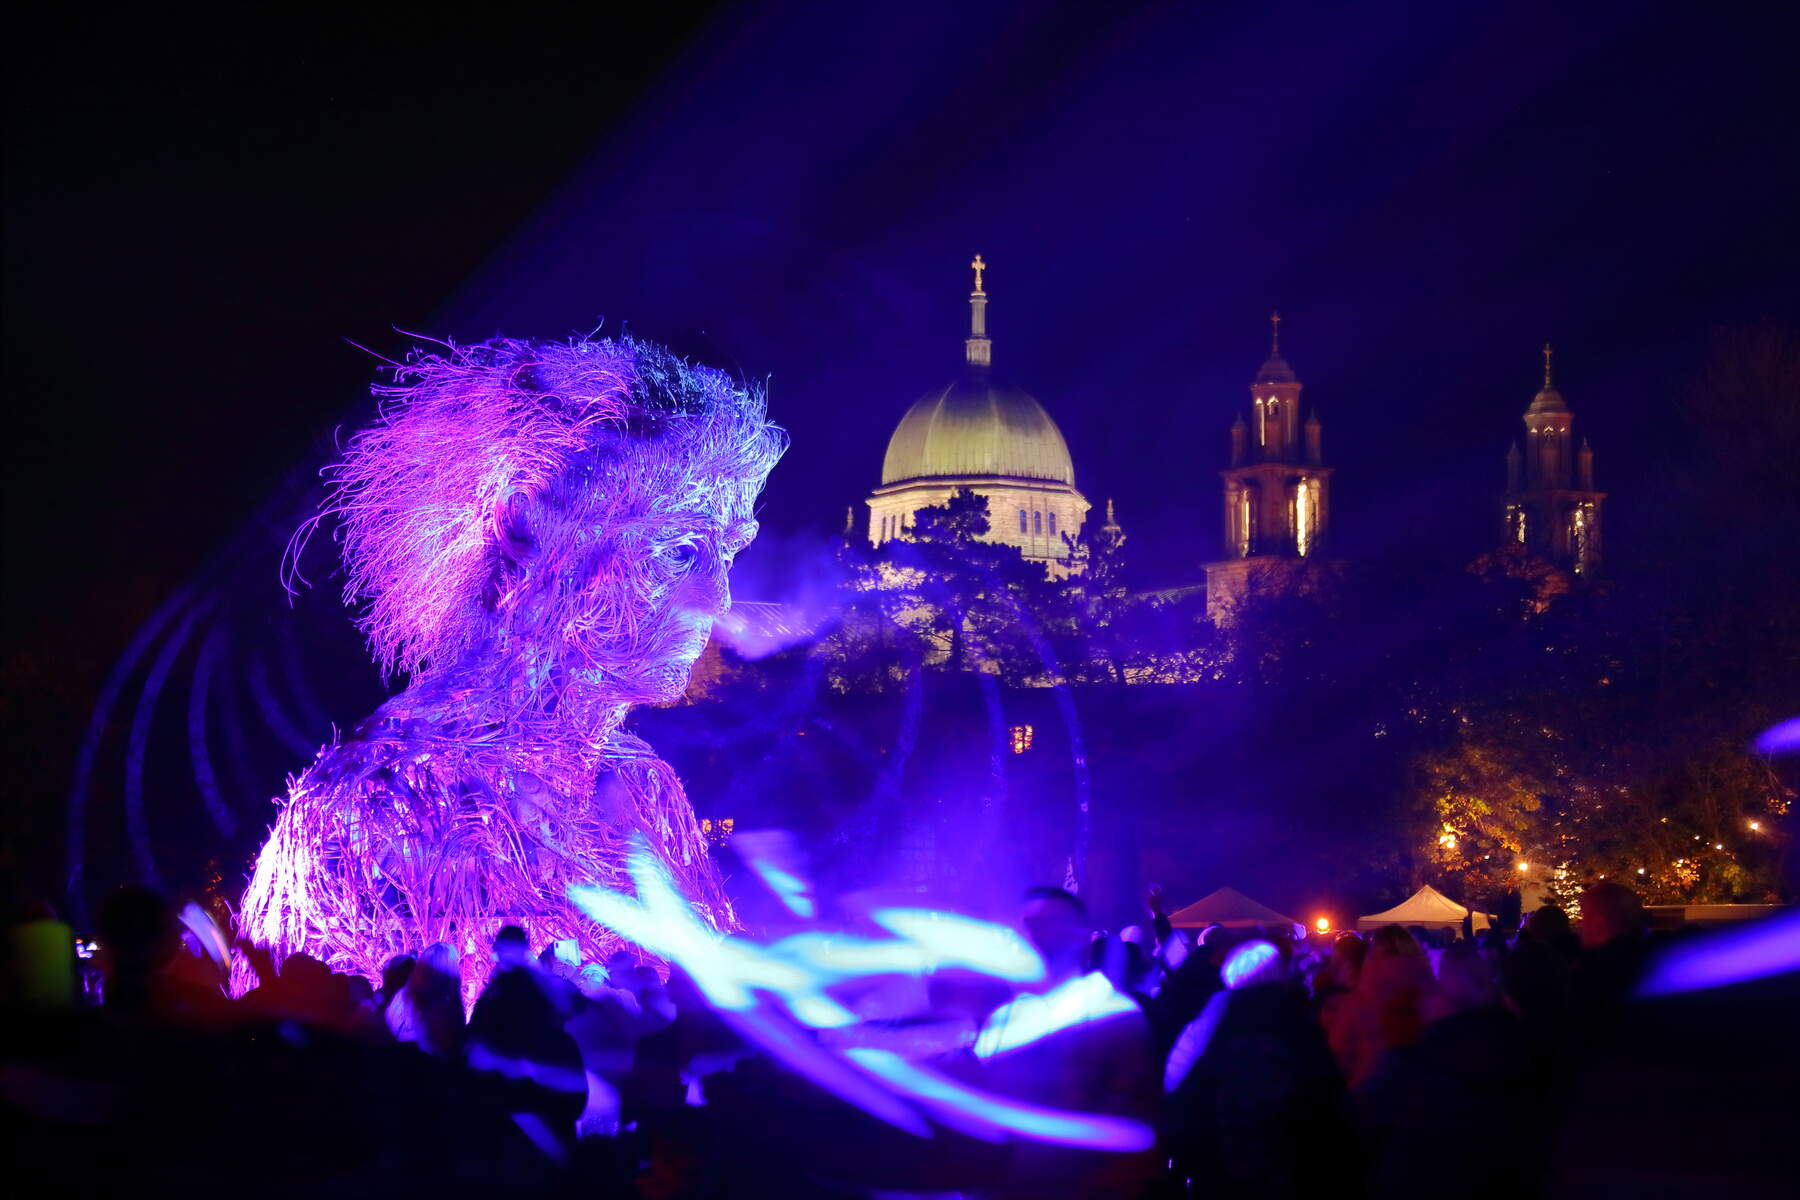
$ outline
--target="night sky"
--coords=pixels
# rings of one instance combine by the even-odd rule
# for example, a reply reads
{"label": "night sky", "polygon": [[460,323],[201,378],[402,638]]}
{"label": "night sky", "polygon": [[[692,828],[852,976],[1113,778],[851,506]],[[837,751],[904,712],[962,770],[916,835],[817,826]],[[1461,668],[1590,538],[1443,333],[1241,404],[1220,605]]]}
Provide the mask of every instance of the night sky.
{"label": "night sky", "polygon": [[[996,371],[1038,395],[1062,426],[1089,498],[1115,497],[1147,580],[1186,578],[1215,553],[1226,430],[1266,349],[1268,311],[1281,308],[1286,350],[1323,422],[1339,552],[1469,557],[1487,537],[1505,448],[1538,382],[1540,344],[1553,341],[1578,434],[1594,440],[1615,560],[1655,540],[1657,463],[1682,447],[1675,405],[1716,326],[1800,319],[1794,8],[1780,5],[934,5],[911,3],[601,11],[592,5],[412,19],[304,5],[273,15],[150,8],[120,19],[66,6],[14,31],[8,64],[5,563],[7,657],[80,697],[152,607],[290,481],[315,472],[334,427],[363,418],[374,353],[399,352],[399,328],[464,338],[628,328],[762,381],[794,444],[765,496],[770,541],[826,536],[877,479],[886,437],[910,401],[959,369],[972,253],[987,257]],[[741,595],[780,591],[768,549],[748,557]]]}

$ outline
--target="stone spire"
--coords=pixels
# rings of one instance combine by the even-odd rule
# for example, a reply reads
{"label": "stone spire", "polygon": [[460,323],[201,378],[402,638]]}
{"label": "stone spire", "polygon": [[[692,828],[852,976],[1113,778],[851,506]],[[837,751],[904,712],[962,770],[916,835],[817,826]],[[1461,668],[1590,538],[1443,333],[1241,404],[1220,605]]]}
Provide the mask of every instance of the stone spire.
{"label": "stone spire", "polygon": [[1116,519],[1113,498],[1108,498],[1106,505],[1106,520],[1102,530],[1113,534],[1122,535],[1123,531]]}
{"label": "stone spire", "polygon": [[1542,388],[1535,397],[1529,409],[1533,412],[1560,412],[1567,411],[1565,402],[1553,382],[1553,349],[1547,342],[1542,349],[1544,364],[1544,380]]}
{"label": "stone spire", "polygon": [[1285,361],[1280,353],[1279,328],[1282,318],[1277,310],[1270,315],[1271,337],[1271,350],[1269,356],[1256,376],[1256,382],[1292,382],[1296,378],[1292,369]]}
{"label": "stone spire", "polygon": [[971,315],[971,335],[965,342],[966,361],[969,366],[984,370],[991,366],[991,341],[987,335],[985,315],[987,296],[984,289],[983,273],[988,268],[981,255],[977,253],[970,265],[974,272],[974,288],[970,295]]}

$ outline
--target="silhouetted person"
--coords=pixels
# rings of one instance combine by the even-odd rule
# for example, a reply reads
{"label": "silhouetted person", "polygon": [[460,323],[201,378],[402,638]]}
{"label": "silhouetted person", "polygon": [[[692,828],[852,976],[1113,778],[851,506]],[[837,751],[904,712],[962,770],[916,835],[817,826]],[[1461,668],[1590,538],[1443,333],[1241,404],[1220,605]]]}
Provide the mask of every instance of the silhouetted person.
{"label": "silhouetted person", "polygon": [[459,963],[455,950],[440,942],[428,948],[418,958],[406,983],[388,1005],[385,1014],[387,1027],[397,1041],[415,1043],[425,1052],[441,1058],[460,1060],[463,1054],[465,1036]]}
{"label": "silhouetted person", "polygon": [[1356,1094],[1372,1162],[1372,1195],[1414,1198],[1465,1196],[1476,1190],[1498,1195],[1536,1195],[1541,1192],[1545,1122],[1540,1115],[1550,1110],[1542,1067],[1514,1016],[1502,1007],[1499,971],[1475,946],[1463,944],[1444,950],[1430,1009],[1433,1017],[1416,1043],[1395,1048],[1383,1058]]}
{"label": "silhouetted person", "polygon": [[374,1001],[375,1010],[384,1015],[388,1007],[406,984],[417,961],[414,955],[396,955],[384,965],[381,985],[376,993]]}
{"label": "silhouetted person", "polygon": [[201,987],[175,968],[177,955],[183,953],[180,926],[163,895],[136,884],[119,888],[102,905],[95,924],[100,944],[98,954],[105,975],[104,1006],[109,1013],[132,1018],[181,1021],[204,1021],[218,1018],[230,1010],[230,1003],[218,990]]}
{"label": "silhouetted person", "polygon": [[[991,1014],[976,1041],[976,1054],[985,1063],[985,1084],[1005,1096],[1047,1108],[1102,1113],[1153,1121],[1159,1098],[1149,1022],[1136,1004],[1116,991],[1101,973],[1082,974],[1081,965],[1092,939],[1086,906],[1079,898],[1062,888],[1040,887],[1027,891],[1019,924],[1046,964],[1046,978],[1034,991],[1074,997],[1093,1008],[1057,1032],[1015,1045],[1008,1036],[1013,1029],[1030,1027],[1034,1007],[1048,1003],[1038,994],[1024,994]],[[1016,1143],[1003,1196],[1131,1195],[1155,1169],[1151,1155],[1085,1153],[1035,1142]]]}
{"label": "silhouetted person", "polygon": [[277,978],[254,989],[243,998],[245,1007],[261,1017],[274,1020],[293,1020],[343,1033],[357,1033],[360,1022],[345,977],[334,974],[325,963],[305,953],[293,953],[283,961]]}
{"label": "silhouetted person", "polygon": [[1599,881],[1582,892],[1580,929],[1581,953],[1570,980],[1570,1016],[1577,1035],[1588,1042],[1606,1037],[1618,1009],[1642,976],[1649,957],[1646,916],[1638,893],[1615,881]]}
{"label": "silhouetted person", "polygon": [[1178,1037],[1163,1074],[1168,1093],[1165,1147],[1177,1180],[1195,1179],[1194,1194],[1257,1197],[1307,1197],[1332,1191],[1334,1161],[1350,1151],[1350,1126],[1342,1078],[1303,993],[1292,978],[1291,964],[1268,939],[1252,939],[1233,948],[1222,969],[1229,986],[1212,996],[1202,1013]]}
{"label": "silhouetted person", "polygon": [[1416,1041],[1423,1031],[1423,1000],[1434,984],[1425,950],[1405,928],[1390,924],[1372,933],[1356,985],[1345,1000],[1331,1032],[1329,1044],[1352,1090],[1369,1077],[1385,1052]]}
{"label": "silhouetted person", "polygon": [[1313,1002],[1317,1021],[1328,1037],[1340,1016],[1345,1002],[1357,985],[1368,947],[1367,942],[1354,932],[1346,931],[1338,934],[1333,940],[1330,953],[1313,980]]}
{"label": "silhouetted person", "polygon": [[511,924],[499,930],[494,943],[496,970],[472,1011],[467,1032],[467,1057],[471,1067],[494,1072],[515,1083],[513,1102],[518,1110],[539,1116],[557,1135],[571,1139],[588,1090],[578,1047],[563,1028],[563,1020],[531,959],[525,931]]}
{"label": "silhouetted person", "polygon": [[1521,938],[1529,938],[1552,949],[1566,962],[1573,963],[1579,955],[1579,942],[1567,913],[1559,906],[1547,904],[1534,910],[1527,917],[1521,931]]}

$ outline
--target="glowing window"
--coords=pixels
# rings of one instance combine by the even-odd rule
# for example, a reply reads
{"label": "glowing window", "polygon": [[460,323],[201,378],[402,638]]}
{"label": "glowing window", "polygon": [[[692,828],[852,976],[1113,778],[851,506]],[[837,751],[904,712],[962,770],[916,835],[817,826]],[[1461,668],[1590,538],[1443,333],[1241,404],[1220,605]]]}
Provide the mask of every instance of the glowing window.
{"label": "glowing window", "polygon": [[1027,724],[1011,726],[1008,731],[1011,752],[1015,754],[1022,754],[1032,748],[1034,732],[1034,726]]}
{"label": "glowing window", "polygon": [[1258,442],[1259,446],[1266,444],[1266,431],[1264,402],[1260,398],[1255,401]]}
{"label": "glowing window", "polygon": [[1583,503],[1576,506],[1571,515],[1571,548],[1573,555],[1573,569],[1578,574],[1584,573],[1589,564],[1590,554],[1590,528],[1589,513],[1592,505]]}
{"label": "glowing window", "polygon": [[1300,556],[1307,556],[1314,545],[1317,523],[1317,482],[1303,477],[1296,486],[1294,516],[1296,547]]}
{"label": "glowing window", "polygon": [[1252,497],[1246,488],[1238,493],[1238,556],[1247,557],[1252,551]]}

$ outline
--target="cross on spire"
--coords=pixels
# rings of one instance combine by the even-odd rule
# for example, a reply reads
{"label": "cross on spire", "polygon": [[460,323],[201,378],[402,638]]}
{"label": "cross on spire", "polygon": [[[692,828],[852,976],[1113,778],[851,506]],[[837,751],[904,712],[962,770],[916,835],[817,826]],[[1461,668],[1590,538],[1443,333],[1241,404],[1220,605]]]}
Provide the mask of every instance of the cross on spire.
{"label": "cross on spire", "polygon": [[1279,357],[1279,325],[1282,319],[1278,311],[1273,311],[1271,315],[1271,357]]}
{"label": "cross on spire", "polygon": [[987,335],[985,311],[988,300],[984,288],[983,272],[988,268],[981,254],[976,254],[970,265],[975,274],[974,289],[969,298],[971,323],[970,336],[965,342],[965,357],[969,366],[986,370],[991,364],[991,343]]}
{"label": "cross on spire", "polygon": [[1544,390],[1552,389],[1552,363],[1553,351],[1550,344],[1546,342],[1542,351],[1544,359]]}

